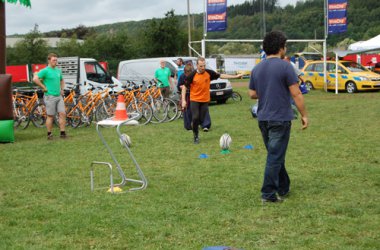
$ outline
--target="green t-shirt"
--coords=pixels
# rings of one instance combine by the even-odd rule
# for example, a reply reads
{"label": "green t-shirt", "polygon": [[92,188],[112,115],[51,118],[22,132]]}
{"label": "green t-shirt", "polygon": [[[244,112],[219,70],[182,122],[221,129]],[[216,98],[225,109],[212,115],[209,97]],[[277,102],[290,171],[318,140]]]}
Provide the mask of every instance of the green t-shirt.
{"label": "green t-shirt", "polygon": [[61,80],[63,79],[61,70],[57,68],[52,68],[48,66],[37,73],[38,77],[42,80],[42,83],[46,86],[47,90],[46,94],[44,95],[48,95],[59,96],[60,94],[61,87],[60,84]]}
{"label": "green t-shirt", "polygon": [[170,86],[169,79],[170,75],[171,77],[171,72],[169,68],[165,67],[166,68],[160,68],[155,71],[155,78],[156,78],[161,81],[158,84],[159,87],[168,87]]}

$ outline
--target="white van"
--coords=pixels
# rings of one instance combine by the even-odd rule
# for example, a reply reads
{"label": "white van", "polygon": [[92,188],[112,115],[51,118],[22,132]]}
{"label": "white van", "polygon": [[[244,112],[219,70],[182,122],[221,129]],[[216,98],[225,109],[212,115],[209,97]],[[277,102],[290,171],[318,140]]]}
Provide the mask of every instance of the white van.
{"label": "white van", "polygon": [[[95,92],[97,92],[99,88],[103,89],[110,86],[113,86],[113,91],[118,91],[123,90],[122,85],[117,79],[109,75],[109,73],[103,69],[103,67],[94,59],[90,58],[68,57],[58,57],[57,67],[62,70],[62,74],[63,78],[66,83],[77,84],[78,82],[78,87],[81,94],[85,94],[92,85],[95,89],[96,87]],[[66,85],[66,89],[70,86]]]}
{"label": "white van", "polygon": [[[167,66],[171,71],[171,76],[174,78],[178,71],[178,67],[175,61],[180,57],[165,57],[163,58],[156,58],[138,59],[122,61],[119,63],[118,70],[118,74],[117,78],[122,84],[127,84],[127,81],[132,81],[138,83],[142,81],[148,81],[153,79],[156,70],[160,67],[159,63],[161,59],[165,60]],[[215,101],[219,103],[225,103],[227,99],[231,97],[232,93],[232,88],[231,83],[227,80],[223,79],[219,79],[211,82],[210,91],[211,101]],[[197,57],[181,57],[185,63],[191,60],[195,68]],[[210,67],[207,64],[206,67],[215,70]]]}

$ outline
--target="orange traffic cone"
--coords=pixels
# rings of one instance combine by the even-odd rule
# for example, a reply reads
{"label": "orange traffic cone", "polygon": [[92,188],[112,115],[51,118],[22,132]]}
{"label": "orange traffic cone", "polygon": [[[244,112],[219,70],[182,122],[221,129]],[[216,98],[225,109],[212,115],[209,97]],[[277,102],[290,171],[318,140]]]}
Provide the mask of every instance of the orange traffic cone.
{"label": "orange traffic cone", "polygon": [[118,97],[116,109],[114,118],[112,119],[115,120],[127,120],[128,118],[124,97],[123,95],[119,95]]}

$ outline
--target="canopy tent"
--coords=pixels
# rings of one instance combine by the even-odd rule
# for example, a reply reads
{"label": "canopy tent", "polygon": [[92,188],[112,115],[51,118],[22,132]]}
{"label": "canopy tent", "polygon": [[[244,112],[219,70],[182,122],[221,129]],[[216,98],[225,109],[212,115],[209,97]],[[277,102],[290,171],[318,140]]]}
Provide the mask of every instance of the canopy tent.
{"label": "canopy tent", "polygon": [[380,49],[380,35],[377,35],[377,36],[370,39],[366,41],[360,41],[349,45],[348,50],[353,51],[363,50],[374,49]]}
{"label": "canopy tent", "polygon": [[[338,59],[339,57],[343,57],[350,54],[359,54],[376,51],[380,51],[380,35],[377,35],[377,36],[370,39],[366,41],[360,41],[349,45],[348,50],[334,50],[336,61],[336,76],[338,76]],[[335,80],[335,91],[337,95],[338,93],[338,77],[336,77]]]}

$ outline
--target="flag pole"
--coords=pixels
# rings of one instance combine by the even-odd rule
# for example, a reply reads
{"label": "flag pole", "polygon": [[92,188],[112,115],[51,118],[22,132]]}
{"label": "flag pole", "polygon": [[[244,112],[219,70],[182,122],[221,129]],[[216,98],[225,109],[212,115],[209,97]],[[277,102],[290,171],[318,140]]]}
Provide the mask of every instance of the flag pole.
{"label": "flag pole", "polygon": [[203,37],[201,45],[202,57],[204,57],[205,59],[206,51],[205,41],[207,34],[207,20],[206,5],[207,7],[206,2],[208,0],[205,0],[203,1],[204,5],[204,18]]}
{"label": "flag pole", "polygon": [[188,40],[189,54],[190,58],[192,54],[191,51],[191,46],[190,48],[191,40],[191,25],[190,10],[190,0],[187,0],[187,5],[188,21]]}
{"label": "flag pole", "polygon": [[324,73],[324,89],[326,93],[327,91],[327,65],[326,61],[327,53],[327,41],[328,33],[327,28],[328,22],[327,5],[327,1],[329,0],[324,0],[324,34],[323,51],[323,55]]}

